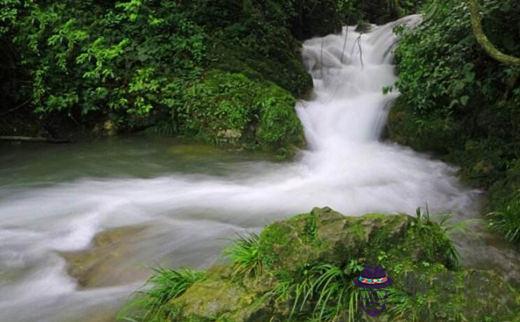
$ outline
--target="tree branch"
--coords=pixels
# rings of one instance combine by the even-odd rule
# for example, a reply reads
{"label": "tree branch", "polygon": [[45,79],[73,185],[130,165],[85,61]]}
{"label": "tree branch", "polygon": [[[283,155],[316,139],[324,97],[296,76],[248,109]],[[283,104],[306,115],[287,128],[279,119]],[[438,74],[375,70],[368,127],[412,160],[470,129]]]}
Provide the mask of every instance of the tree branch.
{"label": "tree branch", "polygon": [[480,15],[479,8],[477,0],[466,0],[469,8],[471,19],[472,29],[477,41],[483,48],[487,53],[491,57],[501,63],[509,65],[520,65],[520,58],[508,55],[503,53],[493,45],[493,44],[488,38],[483,31],[482,26],[482,18]]}

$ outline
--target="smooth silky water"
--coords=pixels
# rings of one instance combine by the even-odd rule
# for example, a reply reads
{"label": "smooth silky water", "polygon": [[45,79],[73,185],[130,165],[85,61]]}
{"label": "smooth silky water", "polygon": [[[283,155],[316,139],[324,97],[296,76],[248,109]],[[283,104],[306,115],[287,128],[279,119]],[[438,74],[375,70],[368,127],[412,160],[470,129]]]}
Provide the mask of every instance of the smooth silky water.
{"label": "smooth silky water", "polygon": [[[392,50],[397,40],[392,31],[397,24],[415,25],[420,21],[419,16],[410,16],[360,35],[352,27],[344,28],[342,33],[306,41],[303,50],[303,61],[314,79],[314,89],[311,99],[298,102],[296,109],[304,127],[308,146],[297,155],[295,162],[274,162],[261,155],[223,151],[210,147],[181,144],[169,139],[140,137],[116,139],[70,145],[0,145],[0,321],[101,321],[113,319],[114,313],[133,291],[140,287],[153,267],[207,266],[219,260],[219,252],[238,233],[257,230],[274,220],[309,211],[316,206],[328,206],[347,215],[360,215],[368,212],[415,213],[416,208],[428,205],[431,213],[450,211],[458,221],[477,217],[480,192],[463,187],[457,181],[454,168],[404,147],[380,140],[389,108],[398,93],[383,94],[382,88],[395,82]],[[95,282],[82,288],[67,272],[66,254],[91,248],[96,234],[120,228],[132,227],[114,252],[120,254],[102,263],[91,277]],[[491,244],[476,225],[471,232],[456,239],[466,265],[478,267],[494,267],[502,271],[518,271],[518,254],[504,247]]]}

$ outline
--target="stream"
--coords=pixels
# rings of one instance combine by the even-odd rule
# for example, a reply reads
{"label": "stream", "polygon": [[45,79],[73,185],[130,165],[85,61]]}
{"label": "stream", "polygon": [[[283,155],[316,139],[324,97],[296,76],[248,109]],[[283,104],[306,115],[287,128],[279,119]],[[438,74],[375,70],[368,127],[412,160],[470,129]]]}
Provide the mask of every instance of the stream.
{"label": "stream", "polygon": [[[405,147],[381,140],[387,114],[398,92],[383,94],[382,87],[394,84],[395,79],[392,50],[397,40],[392,31],[396,24],[419,24],[420,16],[410,16],[382,26],[374,26],[370,33],[361,34],[346,26],[341,33],[304,42],[303,60],[314,81],[314,90],[311,99],[298,102],[296,109],[305,130],[307,145],[292,162],[277,162],[265,155],[235,151],[226,151],[204,145],[184,143],[174,139],[142,136],[107,139],[70,145],[0,144],[0,321],[112,321],[117,310],[143,283],[154,267],[205,267],[223,259],[218,254],[238,233],[257,231],[274,220],[309,211],[314,207],[328,206],[347,215],[361,215],[368,212],[415,213],[416,208],[428,206],[431,213],[451,212],[456,220],[478,219],[482,192],[465,187],[458,182],[455,168]],[[465,265],[513,272],[510,278],[518,279],[519,255],[488,235],[477,223],[471,233],[458,236],[455,240]],[[70,272],[70,261],[76,261],[79,265],[94,261],[98,264],[78,270],[89,277],[81,281]]]}

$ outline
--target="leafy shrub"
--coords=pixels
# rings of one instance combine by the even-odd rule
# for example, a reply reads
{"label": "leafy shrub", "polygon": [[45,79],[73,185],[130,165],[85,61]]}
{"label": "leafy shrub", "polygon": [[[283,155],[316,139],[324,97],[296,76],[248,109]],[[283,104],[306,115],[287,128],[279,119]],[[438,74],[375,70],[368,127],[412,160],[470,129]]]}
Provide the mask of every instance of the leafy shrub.
{"label": "leafy shrub", "polygon": [[[301,61],[299,51],[301,44],[290,32],[291,20],[295,17],[297,4],[290,2],[280,4],[275,1],[258,2],[214,1],[203,0],[174,2],[134,0],[106,3],[90,0],[72,2],[26,1],[6,0],[0,19],[3,23],[0,35],[2,42],[8,44],[5,54],[14,52],[9,62],[13,69],[24,76],[23,81],[2,72],[2,88],[15,88],[6,92],[17,92],[2,99],[7,107],[21,103],[32,108],[40,118],[52,122],[59,118],[72,119],[75,125],[84,125],[89,129],[109,118],[118,130],[137,130],[155,125],[155,132],[171,135],[195,135],[212,142],[220,142],[219,132],[231,129],[242,133],[249,146],[266,148],[270,143],[275,145],[270,149],[289,149],[292,144],[301,144],[301,127],[290,104],[294,104],[294,96],[304,95],[313,85]],[[192,101],[199,98],[219,102],[213,111]],[[261,121],[262,130],[257,136],[255,125]],[[229,87],[214,85],[221,80]],[[265,118],[258,114],[263,110],[267,113]],[[194,114],[195,120],[187,119]],[[275,97],[266,98],[269,93]]]}
{"label": "leafy shrub", "polygon": [[36,112],[44,114],[57,112],[82,117],[94,113],[114,113],[131,127],[157,107],[170,105],[168,92],[163,91],[177,78],[197,78],[205,53],[205,36],[202,29],[186,18],[175,3],[138,1],[117,2],[114,7],[104,7],[92,1],[83,1],[79,4],[73,3],[32,3],[16,26],[17,33],[13,40],[20,53],[22,67],[30,72],[33,81],[29,90]]}

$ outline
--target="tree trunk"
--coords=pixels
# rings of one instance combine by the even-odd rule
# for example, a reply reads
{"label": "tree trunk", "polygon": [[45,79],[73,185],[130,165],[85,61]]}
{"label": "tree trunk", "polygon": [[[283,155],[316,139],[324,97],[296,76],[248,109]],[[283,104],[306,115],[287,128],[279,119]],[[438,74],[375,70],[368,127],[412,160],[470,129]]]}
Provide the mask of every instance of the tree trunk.
{"label": "tree trunk", "polygon": [[491,57],[501,63],[509,65],[520,65],[520,58],[519,58],[502,53],[501,51],[497,49],[484,33],[482,27],[482,19],[480,15],[479,8],[477,0],[467,0],[470,12],[472,28],[477,41],[483,48],[487,53]]}
{"label": "tree trunk", "polygon": [[37,142],[58,143],[69,143],[72,141],[65,139],[57,139],[41,137],[37,137],[17,136],[0,136],[0,141],[16,141]]}

